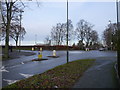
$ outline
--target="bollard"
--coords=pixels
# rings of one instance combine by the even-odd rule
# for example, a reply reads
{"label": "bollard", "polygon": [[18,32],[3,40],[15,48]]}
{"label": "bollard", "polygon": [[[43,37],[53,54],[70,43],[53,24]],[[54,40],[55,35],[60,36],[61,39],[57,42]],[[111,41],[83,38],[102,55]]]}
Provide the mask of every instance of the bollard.
{"label": "bollard", "polygon": [[42,59],[42,54],[39,50],[38,54],[38,58],[41,59]]}
{"label": "bollard", "polygon": [[32,47],[32,51],[34,51],[34,47]]}
{"label": "bollard", "polygon": [[53,56],[56,56],[56,50],[53,50]]}
{"label": "bollard", "polygon": [[42,48],[40,48],[40,51],[38,53],[38,58],[41,59],[42,59]]}
{"label": "bollard", "polygon": [[86,51],[88,51],[88,48],[86,48]]}
{"label": "bollard", "polygon": [[42,48],[40,48],[40,51],[42,51]]}
{"label": "bollard", "polygon": [[89,48],[86,48],[86,51],[89,51]]}

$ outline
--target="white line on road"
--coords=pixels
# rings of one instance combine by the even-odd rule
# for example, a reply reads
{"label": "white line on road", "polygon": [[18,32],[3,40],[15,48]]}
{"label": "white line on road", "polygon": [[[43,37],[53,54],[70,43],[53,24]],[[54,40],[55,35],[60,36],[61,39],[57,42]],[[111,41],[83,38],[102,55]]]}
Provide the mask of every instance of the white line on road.
{"label": "white line on road", "polygon": [[6,81],[9,85],[14,83],[20,80],[10,80],[4,79],[2,80]]}
{"label": "white line on road", "polygon": [[9,71],[5,69],[5,66],[3,66],[0,68],[0,72],[9,72]]}
{"label": "white line on road", "polygon": [[28,74],[18,73],[21,75],[25,77],[26,78],[33,76],[33,74]]}

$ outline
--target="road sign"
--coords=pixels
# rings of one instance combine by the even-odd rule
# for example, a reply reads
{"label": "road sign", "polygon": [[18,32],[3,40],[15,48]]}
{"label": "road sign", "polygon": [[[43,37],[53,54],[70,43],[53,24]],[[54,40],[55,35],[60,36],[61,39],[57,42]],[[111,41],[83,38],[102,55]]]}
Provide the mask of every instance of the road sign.
{"label": "road sign", "polygon": [[40,50],[38,53],[38,58],[41,59],[42,57],[42,52]]}
{"label": "road sign", "polygon": [[40,48],[40,51],[38,53],[38,58],[41,59],[42,59],[42,48]]}
{"label": "road sign", "polygon": [[42,54],[39,54],[38,57],[40,59],[42,59]]}

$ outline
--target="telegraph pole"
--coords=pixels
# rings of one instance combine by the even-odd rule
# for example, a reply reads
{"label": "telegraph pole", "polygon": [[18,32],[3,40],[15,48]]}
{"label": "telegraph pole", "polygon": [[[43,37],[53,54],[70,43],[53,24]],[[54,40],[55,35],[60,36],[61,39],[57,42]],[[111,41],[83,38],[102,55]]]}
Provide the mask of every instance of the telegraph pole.
{"label": "telegraph pole", "polygon": [[69,61],[69,53],[68,40],[68,32],[69,28],[68,24],[69,26],[68,21],[68,0],[67,1],[67,35],[66,33],[67,40],[66,45],[67,43],[67,64]]}

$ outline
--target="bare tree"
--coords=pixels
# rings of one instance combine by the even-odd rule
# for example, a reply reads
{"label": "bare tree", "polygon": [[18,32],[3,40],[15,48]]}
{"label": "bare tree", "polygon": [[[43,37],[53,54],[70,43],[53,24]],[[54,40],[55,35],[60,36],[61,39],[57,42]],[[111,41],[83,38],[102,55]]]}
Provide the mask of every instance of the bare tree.
{"label": "bare tree", "polygon": [[113,23],[108,24],[108,25],[104,31],[103,34],[103,38],[104,42],[108,48],[108,49],[112,49],[117,47],[117,32],[116,34],[117,30],[117,24],[115,23],[111,24]]}
{"label": "bare tree", "polygon": [[[19,38],[23,39],[25,34],[26,34],[25,28],[20,26],[21,25],[15,24],[14,26],[14,23],[11,27],[10,33],[10,37],[14,39],[16,43],[16,47],[18,44],[18,39],[21,39]],[[20,30],[20,28],[21,28],[21,29]]]}
{"label": "bare tree", "polygon": [[90,44],[93,45],[97,43],[98,43],[98,35],[97,31],[93,30],[91,32],[91,40]]}
{"label": "bare tree", "polygon": [[[18,6],[13,6],[13,10],[12,8],[14,14],[12,15],[12,19],[10,24],[9,35],[11,38],[15,40],[16,44],[16,47],[18,43],[18,39],[21,38],[23,39],[23,35],[24,36],[26,32],[24,28],[24,27],[21,26],[21,21],[22,17],[21,12],[22,10],[18,8],[16,7]],[[2,26],[2,37],[6,38],[5,37],[7,36],[5,32],[6,31],[6,27],[3,23]],[[5,16],[5,15],[4,14],[4,16]],[[19,18],[19,16],[20,16],[20,17]]]}
{"label": "bare tree", "polygon": [[[74,31],[73,30],[74,28],[71,20],[69,18],[68,21],[68,41],[72,40],[74,36]],[[63,28],[65,32],[65,35],[64,40],[66,41],[67,40],[66,36],[67,32],[67,22],[66,22]]]}
{"label": "bare tree", "polygon": [[96,43],[97,41],[98,43],[98,33],[94,30],[93,29],[94,24],[93,26],[92,24],[88,22],[83,19],[82,19],[77,23],[77,27],[75,31],[76,31],[76,35],[78,40],[78,44],[82,50],[84,47],[83,45],[85,45],[85,47],[88,47]]}
{"label": "bare tree", "polygon": [[[5,29],[6,27],[5,32],[5,36],[6,34],[5,41],[5,57],[8,58],[9,56],[9,51],[8,53],[9,49],[9,37],[10,29],[11,25],[10,24],[19,17],[17,16],[19,15],[17,15],[20,9],[22,9],[26,7],[26,5],[21,1],[23,0],[5,0],[2,2],[0,2],[1,3],[1,7],[2,11],[1,9],[2,19],[3,22]],[[37,5],[39,6],[40,5],[37,1]]]}
{"label": "bare tree", "polygon": [[82,43],[85,42],[86,47],[88,47],[92,41],[92,37],[93,37],[92,33],[93,29],[92,31],[93,25],[83,19],[81,19],[77,24],[76,33],[78,41]]}
{"label": "bare tree", "polygon": [[83,41],[79,40],[77,44],[77,46],[80,47],[78,48],[83,50],[84,49],[84,45]]}
{"label": "bare tree", "polygon": [[64,38],[65,35],[64,24],[58,23],[57,25],[52,28],[51,34],[51,38],[53,41],[55,45],[62,45]]}
{"label": "bare tree", "polygon": [[17,0],[12,0],[8,1],[10,0],[4,0],[6,1],[0,3],[2,3],[2,12],[1,10],[3,24],[5,28],[5,35],[6,33],[5,42],[5,57],[8,58],[9,56],[9,51],[8,53],[9,47],[9,35],[11,26],[11,22],[15,20],[17,20],[17,18],[18,14],[17,16],[19,9],[18,7],[22,6],[21,5],[15,2],[19,1]]}
{"label": "bare tree", "polygon": [[84,47],[84,43],[83,42],[85,38],[85,33],[87,22],[83,19],[82,19],[77,23],[77,27],[75,31],[75,35],[77,36],[78,41],[78,45],[80,49],[83,49]]}
{"label": "bare tree", "polygon": [[85,27],[87,23],[84,19],[82,19],[77,23],[77,27],[75,31],[76,33],[75,34],[77,35],[77,39],[83,43],[83,41],[85,37]]}
{"label": "bare tree", "polygon": [[46,36],[45,41],[44,41],[46,45],[49,45],[50,47],[51,43],[51,38],[48,34],[48,36]]}
{"label": "bare tree", "polygon": [[85,39],[84,40],[86,44],[86,46],[87,48],[90,44],[92,35],[91,34],[93,26],[93,24],[92,26],[89,22],[86,26],[85,24]]}
{"label": "bare tree", "polygon": [[[6,28],[6,33],[5,46],[5,57],[8,58],[9,56],[9,51],[8,53],[9,45],[9,33],[10,25],[12,18],[12,9],[15,2],[10,2],[6,1],[4,4],[2,1],[2,7],[3,9],[2,14],[2,18],[4,25]],[[4,9],[6,9],[6,12],[4,12]],[[4,5],[4,6],[3,7],[3,5]]]}
{"label": "bare tree", "polygon": [[5,29],[3,23],[1,21],[1,23],[0,26],[1,24],[0,29],[0,39],[2,42],[5,38],[6,33],[5,35]]}
{"label": "bare tree", "polygon": [[[66,41],[67,27],[67,23],[57,23],[55,27],[54,25],[52,28],[51,35],[52,42],[55,44],[53,45],[62,45],[64,41]],[[73,29],[72,21],[70,20],[68,20],[69,28],[68,27],[69,31],[68,34],[68,38],[69,42],[73,37],[73,32],[74,34]]]}

